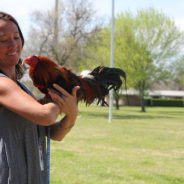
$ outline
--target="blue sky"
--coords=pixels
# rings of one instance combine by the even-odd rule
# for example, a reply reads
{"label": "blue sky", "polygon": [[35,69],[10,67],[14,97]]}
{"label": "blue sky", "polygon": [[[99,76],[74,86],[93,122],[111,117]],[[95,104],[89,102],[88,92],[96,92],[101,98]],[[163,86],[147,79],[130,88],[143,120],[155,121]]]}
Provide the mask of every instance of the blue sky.
{"label": "blue sky", "polygon": [[[134,12],[138,9],[152,7],[158,10],[162,10],[166,15],[175,20],[177,26],[184,30],[184,0],[131,0],[114,0],[115,4],[115,14],[128,10]],[[54,4],[55,0],[1,0],[0,5],[0,11],[5,11],[15,16],[19,23],[24,34],[25,35],[26,35],[29,29],[30,23],[31,25],[30,18],[30,13],[35,10],[45,10],[49,9],[54,6]],[[99,16],[104,16],[102,17],[110,18],[111,12],[111,4],[112,0],[90,0],[94,3],[94,8],[96,9]]]}

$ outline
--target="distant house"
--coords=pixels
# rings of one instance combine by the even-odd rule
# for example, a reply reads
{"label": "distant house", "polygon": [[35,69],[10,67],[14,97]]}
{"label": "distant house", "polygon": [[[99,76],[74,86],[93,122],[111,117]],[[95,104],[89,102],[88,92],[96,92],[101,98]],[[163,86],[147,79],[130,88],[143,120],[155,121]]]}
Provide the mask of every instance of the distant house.
{"label": "distant house", "polygon": [[[184,91],[168,90],[149,90],[145,92],[145,98],[157,98],[174,99],[184,99]],[[121,90],[120,93],[121,96],[123,96],[123,104],[126,105],[134,106],[138,106],[140,105],[139,92],[136,90]]]}
{"label": "distant house", "polygon": [[172,99],[170,98],[175,99],[184,99],[184,91],[168,90],[155,90],[153,91],[148,91],[148,95],[153,98],[165,98]]}

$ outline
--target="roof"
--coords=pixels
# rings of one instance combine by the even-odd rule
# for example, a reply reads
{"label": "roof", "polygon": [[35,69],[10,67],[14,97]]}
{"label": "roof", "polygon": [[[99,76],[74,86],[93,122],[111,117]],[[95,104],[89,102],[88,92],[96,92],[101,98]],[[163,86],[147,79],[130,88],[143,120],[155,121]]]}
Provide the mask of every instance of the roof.
{"label": "roof", "polygon": [[[149,96],[159,96],[174,97],[183,97],[184,99],[184,91],[170,90],[147,90],[145,93]],[[131,95],[129,96],[139,95],[139,92],[138,91],[133,89],[134,90],[122,90],[121,89],[120,94],[125,95]]]}
{"label": "roof", "polygon": [[152,91],[148,91],[149,96],[162,96],[177,97],[184,97],[184,91],[169,90],[156,90]]}

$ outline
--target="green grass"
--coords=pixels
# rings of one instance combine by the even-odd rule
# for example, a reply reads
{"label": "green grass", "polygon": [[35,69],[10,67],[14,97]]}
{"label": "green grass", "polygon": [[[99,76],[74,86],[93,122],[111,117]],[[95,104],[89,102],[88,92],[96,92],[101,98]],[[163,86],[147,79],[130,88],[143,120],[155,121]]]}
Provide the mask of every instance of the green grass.
{"label": "green grass", "polygon": [[82,104],[79,107],[79,115],[75,126],[62,142],[51,142],[51,184],[184,184],[184,108],[148,108],[146,113],[140,113],[140,107],[121,107],[120,110],[113,110],[113,123],[108,122],[108,107],[100,107],[93,105],[87,107]]}

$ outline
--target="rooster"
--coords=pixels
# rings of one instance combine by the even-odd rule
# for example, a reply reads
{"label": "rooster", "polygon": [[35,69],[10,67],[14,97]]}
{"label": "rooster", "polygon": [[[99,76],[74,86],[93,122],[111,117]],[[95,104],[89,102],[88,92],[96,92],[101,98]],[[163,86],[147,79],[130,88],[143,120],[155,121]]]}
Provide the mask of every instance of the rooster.
{"label": "rooster", "polygon": [[29,56],[22,62],[29,65],[29,75],[33,82],[34,86],[38,88],[43,94],[48,94],[48,88],[52,88],[53,82],[59,85],[68,92],[71,93],[73,88],[76,86],[80,86],[80,88],[77,92],[77,100],[80,101],[82,100],[86,102],[86,104],[91,104],[96,98],[98,101],[98,103],[103,100],[105,96],[109,93],[109,90],[113,89],[116,91],[121,87],[122,83],[121,76],[126,80],[126,75],[124,71],[118,68],[111,68],[100,66],[94,69],[84,76],[81,75],[79,76],[75,74],[70,70],[63,66],[57,64],[49,58],[42,56]]}

